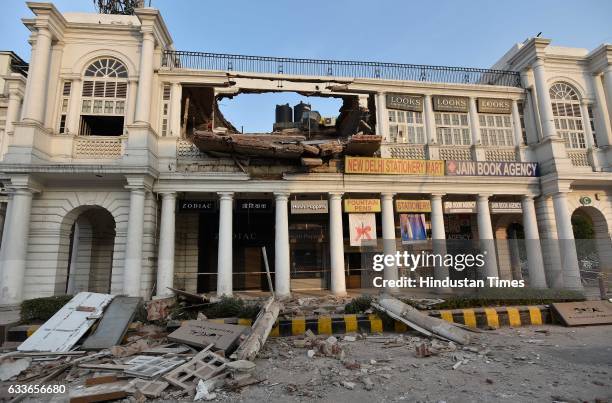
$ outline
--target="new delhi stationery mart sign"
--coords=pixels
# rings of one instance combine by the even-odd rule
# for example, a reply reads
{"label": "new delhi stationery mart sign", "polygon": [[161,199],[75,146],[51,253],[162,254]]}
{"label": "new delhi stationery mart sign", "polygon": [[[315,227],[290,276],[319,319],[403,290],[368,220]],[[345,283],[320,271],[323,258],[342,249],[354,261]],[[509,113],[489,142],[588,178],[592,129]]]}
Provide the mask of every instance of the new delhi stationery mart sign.
{"label": "new delhi stationery mart sign", "polygon": [[355,157],[345,156],[345,174],[376,174],[399,175],[417,175],[444,176],[444,161],[440,160],[411,160],[405,159],[383,158]]}

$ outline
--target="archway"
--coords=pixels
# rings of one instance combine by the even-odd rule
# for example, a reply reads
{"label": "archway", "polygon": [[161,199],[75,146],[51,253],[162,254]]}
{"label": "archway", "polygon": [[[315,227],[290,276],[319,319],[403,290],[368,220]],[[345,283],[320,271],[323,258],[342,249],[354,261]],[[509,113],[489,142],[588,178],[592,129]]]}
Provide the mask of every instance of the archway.
{"label": "archway", "polygon": [[526,279],[528,275],[523,226],[521,222],[521,216],[516,214],[499,214],[494,216],[494,232],[498,265],[499,277],[503,279],[514,280]]}
{"label": "archway", "polygon": [[585,286],[597,286],[599,273],[604,272],[610,274],[612,270],[612,244],[610,236],[609,228],[604,215],[597,208],[590,206],[582,206],[573,211],[572,218],[572,225],[576,245],[576,249],[582,282]]}
{"label": "archway", "polygon": [[91,206],[78,214],[71,228],[66,285],[66,294],[72,294],[82,291],[109,293],[111,288],[111,279],[115,238],[115,221],[112,215],[106,209],[96,206]]}

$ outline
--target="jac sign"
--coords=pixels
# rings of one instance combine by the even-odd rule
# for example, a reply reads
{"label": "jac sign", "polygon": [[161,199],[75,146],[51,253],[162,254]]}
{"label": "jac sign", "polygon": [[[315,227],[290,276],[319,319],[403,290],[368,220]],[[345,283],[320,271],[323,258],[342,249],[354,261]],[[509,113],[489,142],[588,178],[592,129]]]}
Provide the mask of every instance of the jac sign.
{"label": "jac sign", "polygon": [[526,177],[536,177],[539,175],[537,163],[505,162],[499,162],[481,161],[477,162],[467,161],[446,161],[446,175],[459,176],[503,176]]}
{"label": "jac sign", "polygon": [[389,109],[394,109],[412,111],[423,112],[423,100],[422,96],[409,95],[403,94],[391,93],[386,95],[386,107]]}

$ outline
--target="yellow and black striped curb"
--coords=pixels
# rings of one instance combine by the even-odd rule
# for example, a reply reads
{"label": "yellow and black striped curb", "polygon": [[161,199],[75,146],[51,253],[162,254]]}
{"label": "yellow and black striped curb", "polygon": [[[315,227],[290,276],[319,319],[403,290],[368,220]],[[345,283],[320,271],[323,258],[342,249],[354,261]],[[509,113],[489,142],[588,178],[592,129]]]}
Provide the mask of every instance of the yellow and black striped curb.
{"label": "yellow and black striped curb", "polygon": [[[384,321],[376,314],[346,314],[342,315],[311,317],[298,316],[290,318],[278,320],[269,336],[289,336],[302,335],[309,329],[315,334],[338,334],[358,332],[363,333],[377,333],[385,331],[394,332],[405,332],[409,330],[404,323],[397,321]],[[523,306],[484,308],[477,308],[431,311],[427,312],[431,316],[438,317],[450,322],[461,324],[474,328],[488,328],[511,327],[534,325],[540,325],[552,322],[549,306],[544,305],[537,306]],[[11,328],[8,333],[7,341],[25,341],[40,325],[25,325]],[[242,319],[231,318],[227,319],[210,319],[217,323],[228,323],[251,326],[253,321],[249,319]]]}
{"label": "yellow and black striped curb", "polygon": [[[339,334],[356,332],[369,333],[374,333],[386,331],[393,332],[405,332],[409,330],[407,325],[398,321],[384,321],[376,314],[363,315],[345,314],[346,315],[323,316],[308,318],[299,316],[288,319],[280,319],[275,325],[270,336],[288,336],[303,335],[308,329],[317,334]],[[524,306],[446,310],[428,312],[430,316],[438,317],[450,322],[461,324],[474,328],[488,328],[511,327],[534,325],[540,325],[551,322],[550,308],[544,305],[539,306]],[[235,323],[251,327],[252,321],[249,319],[227,320],[220,319],[212,321],[230,323]]]}

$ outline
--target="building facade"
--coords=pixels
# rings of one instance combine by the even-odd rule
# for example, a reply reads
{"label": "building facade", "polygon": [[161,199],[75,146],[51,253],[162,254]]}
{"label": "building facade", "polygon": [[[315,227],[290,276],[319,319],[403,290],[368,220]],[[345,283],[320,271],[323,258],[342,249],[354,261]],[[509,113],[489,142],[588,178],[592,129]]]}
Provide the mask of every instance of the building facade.
{"label": "building facade", "polygon": [[[35,16],[22,20],[31,32],[32,53],[26,80],[24,72],[4,72],[0,109],[5,117],[0,139],[0,181],[3,187],[0,209],[4,232],[0,250],[0,304],[15,304],[25,299],[88,290],[150,297],[168,295],[170,286],[190,291],[229,294],[237,290],[267,290],[266,263],[271,267],[276,293],[282,296],[300,289],[327,289],[340,296],[349,288],[367,287],[369,277],[363,263],[363,249],[351,243],[352,213],[368,213],[379,248],[390,253],[403,247],[402,238],[410,220],[421,220],[424,237],[443,249],[454,239],[480,240],[490,251],[486,272],[507,279],[527,277],[530,287],[582,289],[585,281],[571,220],[577,215],[590,222],[598,271],[609,272],[612,264],[612,45],[603,45],[592,51],[551,46],[549,39],[531,38],[509,50],[491,70],[369,63],[295,60],[175,51],[170,33],[157,9],[143,8],[128,16],[59,12],[51,3],[27,3]],[[232,96],[246,92],[295,92],[354,99],[373,113],[376,133],[383,136],[379,157],[363,159],[349,157],[323,171],[303,171],[277,163],[243,166],[234,157],[205,155],[189,141],[189,100]],[[391,267],[383,272],[386,279],[397,278],[401,272]],[[440,279],[448,274],[434,266],[431,274]],[[521,253],[512,239],[522,239]]]}

